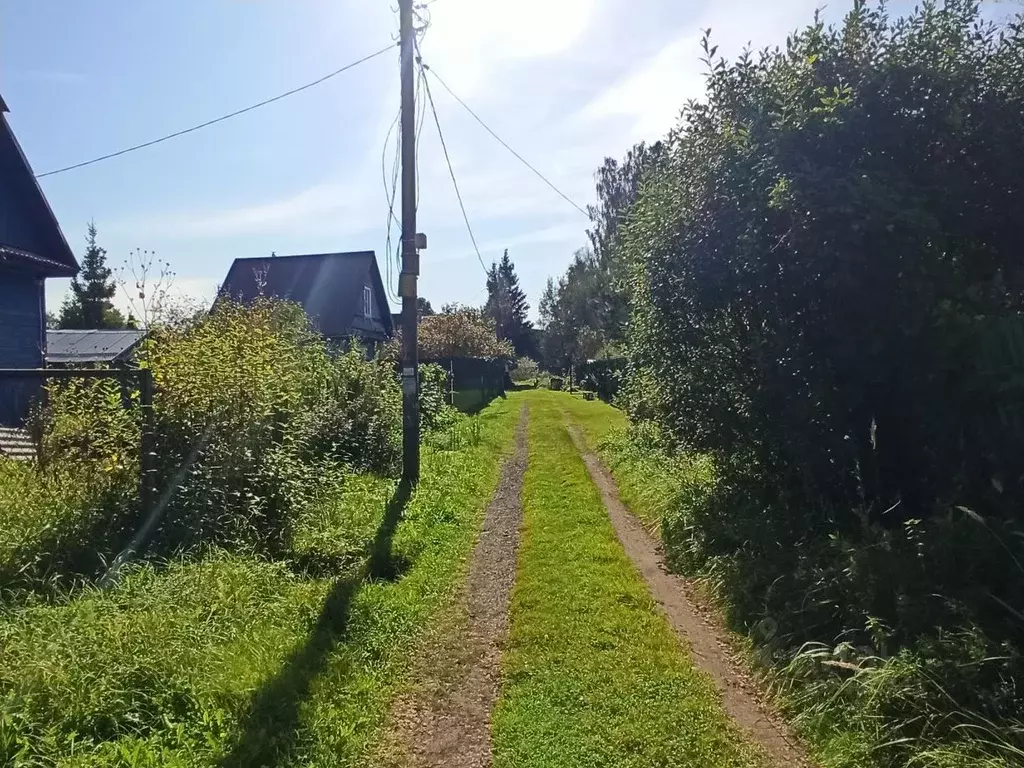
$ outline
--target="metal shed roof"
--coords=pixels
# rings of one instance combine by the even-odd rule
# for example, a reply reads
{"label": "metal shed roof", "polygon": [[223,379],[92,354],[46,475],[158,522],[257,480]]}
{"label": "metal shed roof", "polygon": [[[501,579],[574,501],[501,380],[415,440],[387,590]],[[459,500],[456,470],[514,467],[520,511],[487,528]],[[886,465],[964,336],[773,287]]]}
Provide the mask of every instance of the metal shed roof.
{"label": "metal shed roof", "polygon": [[46,335],[47,341],[46,363],[51,364],[77,364],[121,362],[126,359],[134,348],[145,336],[144,330],[48,330]]}

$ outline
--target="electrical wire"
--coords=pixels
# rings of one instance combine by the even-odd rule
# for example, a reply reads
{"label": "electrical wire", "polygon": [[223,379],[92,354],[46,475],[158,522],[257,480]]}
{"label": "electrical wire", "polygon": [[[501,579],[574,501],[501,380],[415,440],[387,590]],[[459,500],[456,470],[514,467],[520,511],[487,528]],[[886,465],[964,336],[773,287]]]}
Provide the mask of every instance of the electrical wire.
{"label": "electrical wire", "polygon": [[133,146],[89,160],[39,174],[36,178],[42,178],[81,168],[158,144],[224,121],[278,101],[316,86],[346,71],[392,50],[395,45],[390,45],[306,84],[260,102],[188,128]]}
{"label": "electrical wire", "polygon": [[386,274],[384,282],[389,299],[397,302],[399,298],[392,286],[393,276],[391,249],[392,224],[394,219],[394,206],[397,187],[398,165],[398,149],[397,144],[392,170],[390,190],[385,165],[387,150],[391,135],[400,120],[400,110],[391,125],[386,135],[381,154],[381,164],[382,178],[388,209],[386,224],[387,237],[384,252],[384,259]]}
{"label": "electrical wire", "polygon": [[[456,178],[433,99],[428,80],[424,79],[427,97],[431,111],[433,115],[438,134],[448,168],[466,227],[478,260],[484,272],[488,274],[488,270],[484,262],[469,220],[463,200]],[[421,73],[425,65],[421,64]]]}
{"label": "electrical wire", "polygon": [[463,101],[429,65],[421,64],[421,66],[434,76],[445,89],[487,132],[554,191],[583,215],[589,218],[589,214],[580,206],[559,189],[546,177],[517,152],[497,134]]}

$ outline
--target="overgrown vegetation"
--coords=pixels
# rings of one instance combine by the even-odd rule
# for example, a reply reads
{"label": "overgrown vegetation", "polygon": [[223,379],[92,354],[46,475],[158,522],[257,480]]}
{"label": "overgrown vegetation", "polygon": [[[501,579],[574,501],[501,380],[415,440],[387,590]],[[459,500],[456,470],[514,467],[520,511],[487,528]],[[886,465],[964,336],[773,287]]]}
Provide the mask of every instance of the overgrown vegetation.
{"label": "overgrown vegetation", "polygon": [[[459,357],[490,359],[514,359],[516,350],[509,341],[499,338],[494,320],[482,309],[467,306],[445,305],[441,312],[422,317],[418,330],[419,357],[424,360],[440,360]],[[400,347],[401,337],[399,333],[392,345],[395,356]]]}
{"label": "overgrown vegetation", "polygon": [[[291,535],[290,521],[357,471],[389,475],[396,470],[400,449],[400,393],[393,365],[385,361],[365,361],[358,349],[334,358],[297,306],[267,300],[248,307],[225,303],[203,320],[154,330],[141,355],[154,377],[155,472],[148,480],[156,496],[168,495],[149,550],[155,555],[168,556],[212,545],[275,556],[286,553]],[[80,382],[51,385],[48,406],[35,417],[44,458],[39,473],[6,461],[0,464],[0,494],[8,497],[0,543],[0,588],[31,586],[97,576],[142,525],[139,506],[140,422],[137,393],[127,409],[115,382]],[[445,422],[444,376],[424,371],[422,418],[429,429]]]}
{"label": "overgrown vegetation", "polygon": [[[143,557],[110,585],[94,580],[142,523],[138,503],[139,421],[137,401],[126,407],[117,386],[106,382],[52,387],[48,407],[36,417],[43,437],[43,464],[39,468],[0,459],[0,575],[4,592],[0,631],[0,763],[23,765],[353,765],[368,754],[418,633],[456,585],[515,421],[502,402],[470,421],[444,404],[444,371],[424,368],[422,413],[427,431],[421,484],[411,496],[391,479],[400,447],[400,392],[392,363],[365,360],[359,350],[333,358],[296,307],[269,301],[246,307],[224,304],[205,319],[157,331],[142,354],[156,381],[156,488],[179,482]],[[459,441],[434,437],[458,429]]]}
{"label": "overgrown vegetation", "polygon": [[[1024,760],[1024,711],[1016,681],[1024,678],[1024,577],[1022,379],[1024,368],[1024,285],[1015,201],[1024,193],[1024,25],[1019,17],[997,27],[985,22],[978,2],[925,3],[904,19],[858,1],[841,26],[832,29],[816,20],[781,47],[723,62],[706,38],[707,95],[686,107],[680,123],[634,176],[606,165],[599,177],[599,199],[618,216],[606,270],[593,255],[573,267],[587,278],[554,290],[554,298],[581,292],[585,308],[609,285],[628,302],[629,375],[620,401],[632,416],[631,440],[616,439],[607,447],[627,496],[647,518],[658,518],[674,567],[703,578],[726,604],[733,626],[749,634],[775,673],[773,683],[828,765],[1012,765]],[[615,188],[636,194],[601,195],[611,172]],[[604,332],[598,322],[581,334]]]}
{"label": "overgrown vegetation", "polygon": [[530,453],[523,495],[524,512],[523,539],[512,603],[510,636],[503,664],[504,683],[493,724],[494,764],[500,768],[540,766],[739,766],[759,764],[727,718],[713,684],[694,667],[619,544],[599,494],[564,426],[561,405],[567,396],[541,391],[517,394],[530,404]]}

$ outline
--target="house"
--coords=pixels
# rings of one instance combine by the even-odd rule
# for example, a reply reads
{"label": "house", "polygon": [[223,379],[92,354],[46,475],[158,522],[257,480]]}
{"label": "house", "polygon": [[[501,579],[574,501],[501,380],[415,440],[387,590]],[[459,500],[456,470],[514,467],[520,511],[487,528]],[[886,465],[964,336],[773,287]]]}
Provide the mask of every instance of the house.
{"label": "house", "polygon": [[[78,273],[78,265],[28,162],[6,119],[7,107],[0,97],[0,368],[43,368],[46,337],[44,280],[51,277],[70,277]],[[39,381],[17,380],[0,380],[0,424],[18,423],[23,419],[31,399],[38,390]]]}
{"label": "house", "polygon": [[129,363],[134,352],[146,335],[146,331],[133,329],[121,330],[47,330],[46,335],[46,351],[45,360],[48,367],[81,367],[91,365],[102,365],[110,367],[123,367]]}
{"label": "house", "polygon": [[347,344],[354,340],[363,345],[371,354],[379,343],[387,340],[393,333],[392,317],[374,251],[336,253],[235,259],[220,290],[220,297],[247,303],[261,296],[272,297],[294,302],[301,305],[319,332],[331,342]]}

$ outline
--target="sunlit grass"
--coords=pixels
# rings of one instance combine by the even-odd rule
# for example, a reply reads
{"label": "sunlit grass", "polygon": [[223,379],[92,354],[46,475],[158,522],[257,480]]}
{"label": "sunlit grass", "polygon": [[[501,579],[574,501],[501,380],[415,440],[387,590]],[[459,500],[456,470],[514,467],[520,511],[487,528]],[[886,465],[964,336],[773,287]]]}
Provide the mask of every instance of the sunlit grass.
{"label": "sunlit grass", "polygon": [[91,588],[54,602],[40,599],[0,613],[0,764],[99,766],[213,765],[336,766],[368,765],[373,745],[385,722],[392,697],[404,679],[417,638],[454,591],[464,572],[484,507],[496,483],[501,456],[510,448],[516,417],[514,404],[500,400],[477,416],[479,438],[454,450],[425,450],[421,480],[387,549],[392,568],[387,573],[367,572],[367,560],[380,542],[380,527],[393,482],[365,477],[353,478],[346,488],[297,522],[294,539],[298,562],[272,561],[224,551],[131,570],[118,586],[105,591]]}
{"label": "sunlit grass", "polygon": [[503,689],[493,722],[495,765],[501,768],[540,766],[738,766],[755,764],[755,760],[727,718],[711,682],[698,671],[650,597],[643,582],[619,545],[600,497],[564,427],[561,405],[569,396],[546,393],[524,393],[531,406],[530,461],[524,489],[524,529],[516,585],[513,595],[509,648],[503,663]]}

